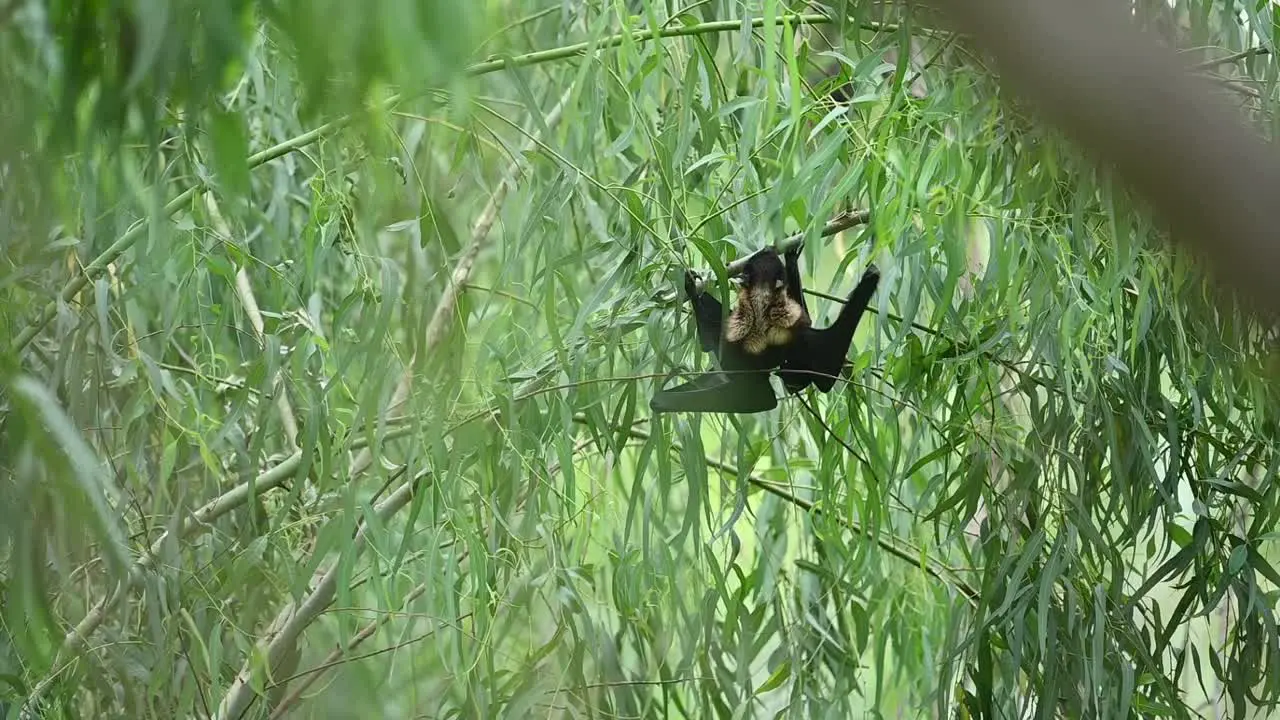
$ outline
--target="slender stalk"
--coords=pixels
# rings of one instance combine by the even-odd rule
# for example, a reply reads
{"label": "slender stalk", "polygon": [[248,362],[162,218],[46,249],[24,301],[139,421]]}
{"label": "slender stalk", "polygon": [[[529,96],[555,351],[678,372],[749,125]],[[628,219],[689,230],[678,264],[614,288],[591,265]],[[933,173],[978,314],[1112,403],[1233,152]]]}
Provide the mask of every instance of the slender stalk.
{"label": "slender stalk", "polygon": [[[870,219],[870,211],[861,211],[841,213],[825,224],[819,232],[819,236],[824,237],[834,235],[846,229],[867,223]],[[776,243],[774,247],[780,253],[787,251],[803,240],[804,233],[796,233]],[[748,256],[731,262],[726,268],[726,273],[730,278],[740,273],[745,266],[750,256]],[[706,279],[699,279],[699,287],[705,286]]]}

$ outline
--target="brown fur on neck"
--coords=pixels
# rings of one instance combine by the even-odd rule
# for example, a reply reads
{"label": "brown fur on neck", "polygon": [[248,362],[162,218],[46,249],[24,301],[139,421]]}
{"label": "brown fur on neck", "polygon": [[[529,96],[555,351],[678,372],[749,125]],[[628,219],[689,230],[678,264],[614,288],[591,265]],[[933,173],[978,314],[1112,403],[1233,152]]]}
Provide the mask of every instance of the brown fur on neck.
{"label": "brown fur on neck", "polygon": [[745,286],[739,289],[737,304],[729,316],[725,333],[726,341],[741,344],[745,352],[752,355],[762,354],[768,347],[783,345],[791,341],[793,332],[808,321],[800,305],[789,297],[784,289],[768,290]]}

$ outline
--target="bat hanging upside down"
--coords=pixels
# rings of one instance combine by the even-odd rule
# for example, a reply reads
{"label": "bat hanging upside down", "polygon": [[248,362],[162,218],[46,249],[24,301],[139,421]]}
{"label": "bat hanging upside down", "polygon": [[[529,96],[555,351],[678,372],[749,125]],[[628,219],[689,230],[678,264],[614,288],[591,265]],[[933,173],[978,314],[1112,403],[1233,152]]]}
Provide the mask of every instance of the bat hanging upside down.
{"label": "bat hanging upside down", "polygon": [[775,409],[778,401],[768,377],[775,370],[789,393],[798,393],[812,383],[825,393],[830,391],[839,375],[859,320],[875,291],[880,277],[877,267],[871,264],[847,299],[834,324],[824,329],[814,329],[802,293],[798,262],[801,244],[786,250],[785,261],[769,246],[748,257],[739,275],[731,277],[737,286],[737,305],[725,319],[720,301],[700,288],[692,271],[685,272],[685,292],[692,304],[701,351],[715,354],[721,368],[681,385],[658,392],[649,403],[654,413],[679,412],[753,413]]}

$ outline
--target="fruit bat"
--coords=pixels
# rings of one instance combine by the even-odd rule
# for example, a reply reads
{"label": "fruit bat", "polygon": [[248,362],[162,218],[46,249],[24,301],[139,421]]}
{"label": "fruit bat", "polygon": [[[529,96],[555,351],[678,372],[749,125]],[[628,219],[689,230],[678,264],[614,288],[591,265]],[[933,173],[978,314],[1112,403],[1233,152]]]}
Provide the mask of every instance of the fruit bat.
{"label": "fruit bat", "polygon": [[686,270],[684,288],[692,307],[701,350],[716,356],[720,369],[655,394],[649,406],[654,413],[683,412],[757,413],[777,407],[777,398],[768,377],[776,371],[788,393],[797,393],[812,384],[826,394],[834,386],[860,319],[876,289],[880,275],[877,267],[870,264],[830,328],[814,329],[802,292],[798,263],[801,244],[796,244],[780,256],[774,248],[768,246],[745,259],[738,270],[731,265],[731,279],[737,286],[736,305],[726,318],[719,300],[704,291],[694,273]]}

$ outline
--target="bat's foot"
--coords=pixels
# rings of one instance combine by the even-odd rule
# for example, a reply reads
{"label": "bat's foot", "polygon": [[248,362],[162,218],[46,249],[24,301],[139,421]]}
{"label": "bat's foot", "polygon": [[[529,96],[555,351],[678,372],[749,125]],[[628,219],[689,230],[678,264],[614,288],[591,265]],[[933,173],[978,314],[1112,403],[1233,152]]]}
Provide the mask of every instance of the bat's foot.
{"label": "bat's foot", "polygon": [[788,248],[784,253],[785,258],[792,260],[799,258],[804,248],[805,244],[803,238],[794,244],[793,246]]}
{"label": "bat's foot", "polygon": [[700,296],[703,293],[699,283],[699,276],[691,270],[685,270],[684,281],[684,288],[688,299],[693,300]]}
{"label": "bat's foot", "polygon": [[874,278],[878,279],[881,274],[878,266],[873,263],[868,265],[868,266],[864,272],[863,277],[867,279]]}

